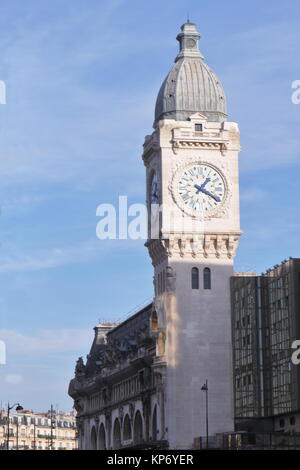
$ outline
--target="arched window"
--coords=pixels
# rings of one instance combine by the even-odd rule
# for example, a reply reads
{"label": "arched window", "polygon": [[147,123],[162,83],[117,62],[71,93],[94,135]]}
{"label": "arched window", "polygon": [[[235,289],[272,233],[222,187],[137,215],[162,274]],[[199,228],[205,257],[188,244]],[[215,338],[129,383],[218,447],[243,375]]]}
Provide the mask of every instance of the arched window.
{"label": "arched window", "polygon": [[129,415],[127,414],[124,421],[123,433],[123,437],[124,441],[128,441],[132,439],[132,430]]}
{"label": "arched window", "polygon": [[135,416],[134,423],[134,444],[139,444],[143,442],[143,423],[141,413],[138,411],[137,411]]}
{"label": "arched window", "polygon": [[157,421],[157,406],[155,405],[153,413],[152,422],[152,437],[153,441],[154,441],[158,440],[158,436]]}
{"label": "arched window", "polygon": [[105,429],[103,423],[101,423],[99,431],[99,449],[101,450],[105,450],[106,448],[106,436]]}
{"label": "arched window", "polygon": [[192,267],[191,277],[192,289],[199,289],[199,272],[198,268],[194,267],[193,269]]}
{"label": "arched window", "polygon": [[113,449],[119,449],[121,446],[121,430],[120,423],[118,418],[117,417],[114,423],[113,434]]}
{"label": "arched window", "polygon": [[91,433],[91,450],[97,450],[97,435],[95,427],[93,426]]}
{"label": "arched window", "polygon": [[211,289],[211,272],[210,268],[205,268],[203,272],[203,285],[204,289],[209,290]]}
{"label": "arched window", "polygon": [[151,330],[153,331],[157,331],[158,329],[158,319],[156,311],[153,311],[151,317]]}

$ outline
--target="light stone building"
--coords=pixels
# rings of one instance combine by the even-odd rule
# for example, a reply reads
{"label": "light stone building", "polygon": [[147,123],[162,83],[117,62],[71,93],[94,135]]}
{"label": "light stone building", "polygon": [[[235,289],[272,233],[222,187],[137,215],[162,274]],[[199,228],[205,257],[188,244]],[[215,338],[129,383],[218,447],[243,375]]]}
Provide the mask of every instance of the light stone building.
{"label": "light stone building", "polygon": [[148,240],[146,244],[154,267],[155,296],[152,303],[120,324],[98,325],[95,329],[95,339],[85,365],[81,357],[77,363],[75,377],[70,384],[69,393],[73,398],[78,415],[79,449],[152,448],[193,449],[195,438],[206,435],[206,407],[204,385],[207,380],[209,395],[209,436],[234,430],[231,330],[230,280],[233,275],[233,263],[240,234],[238,156],[240,149],[240,138],[237,122],[228,122],[225,95],[220,80],[206,64],[198,46],[200,36],[194,24],[186,22],[178,35],[179,51],[173,67],[163,83],[158,95],[155,111],[154,132],[145,138],[144,149],[142,157],[146,168],[146,191],[148,207]]}
{"label": "light stone building", "polygon": [[5,450],[35,450],[73,450],[77,449],[77,433],[75,413],[54,413],[49,412],[45,413],[38,413],[28,410],[10,412],[9,421],[9,437],[8,434],[8,429],[7,410],[0,410],[0,449]]}

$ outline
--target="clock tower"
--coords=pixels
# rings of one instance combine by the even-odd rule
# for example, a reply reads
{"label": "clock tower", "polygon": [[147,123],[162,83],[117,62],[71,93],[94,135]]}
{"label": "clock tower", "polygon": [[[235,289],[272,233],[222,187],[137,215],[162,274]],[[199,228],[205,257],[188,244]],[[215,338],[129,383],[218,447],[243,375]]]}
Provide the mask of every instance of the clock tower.
{"label": "clock tower", "polygon": [[[170,449],[193,448],[194,437],[206,437],[208,421],[208,434],[213,437],[218,433],[233,431],[233,385],[232,380],[230,279],[233,274],[233,262],[240,235],[238,157],[240,146],[239,130],[237,123],[227,121],[226,99],[223,88],[218,78],[205,62],[198,46],[200,36],[194,24],[186,22],[177,37],[179,44],[179,51],[174,65],[162,85],[157,98],[153,134],[145,139],[143,157],[147,174],[148,234],[147,246],[154,266],[155,304],[155,333],[158,337],[154,374],[160,381],[160,422],[164,438],[168,440]],[[206,410],[206,397],[209,405]]]}

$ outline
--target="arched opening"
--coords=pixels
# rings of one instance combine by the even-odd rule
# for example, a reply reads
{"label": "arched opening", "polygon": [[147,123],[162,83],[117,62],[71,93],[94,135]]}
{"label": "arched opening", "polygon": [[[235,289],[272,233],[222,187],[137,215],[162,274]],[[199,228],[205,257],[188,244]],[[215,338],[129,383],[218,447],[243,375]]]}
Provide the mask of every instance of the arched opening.
{"label": "arched opening", "polygon": [[120,423],[118,418],[117,418],[114,423],[113,432],[113,449],[119,449],[121,446],[121,428]]}
{"label": "arched opening", "polygon": [[191,279],[192,289],[199,289],[199,269],[195,267],[193,267],[191,273]]}
{"label": "arched opening", "polygon": [[135,415],[134,424],[134,444],[141,444],[143,441],[143,424],[142,417],[140,411],[137,411]]}
{"label": "arched opening", "polygon": [[152,440],[155,441],[158,439],[157,419],[157,406],[155,405],[152,418]]}
{"label": "arched opening", "polygon": [[123,432],[123,439],[124,441],[128,441],[132,440],[132,429],[130,419],[128,414],[127,414],[124,421]]}
{"label": "arched opening", "polygon": [[97,433],[95,428],[93,425],[91,432],[91,450],[97,450]]}
{"label": "arched opening", "polygon": [[151,317],[151,330],[153,331],[157,331],[158,329],[158,317],[156,311],[153,311]]}
{"label": "arched opening", "polygon": [[209,290],[211,289],[211,272],[210,268],[205,268],[203,272],[203,283],[204,289]]}
{"label": "arched opening", "polygon": [[106,434],[105,429],[103,423],[100,425],[99,434],[99,449],[102,450],[106,450]]}

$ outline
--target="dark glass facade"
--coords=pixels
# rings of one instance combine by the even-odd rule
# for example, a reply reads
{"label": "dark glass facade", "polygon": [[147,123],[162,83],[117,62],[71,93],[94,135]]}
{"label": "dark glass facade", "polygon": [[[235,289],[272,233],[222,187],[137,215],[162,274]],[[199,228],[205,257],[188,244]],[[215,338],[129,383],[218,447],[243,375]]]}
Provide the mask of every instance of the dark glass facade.
{"label": "dark glass facade", "polygon": [[233,277],[231,283],[232,314],[233,357],[235,417],[238,421],[242,419],[265,418],[271,418],[279,415],[300,412],[300,366],[294,365],[291,360],[293,351],[292,344],[295,340],[300,339],[300,259],[290,259],[259,276],[251,274],[238,274]]}

